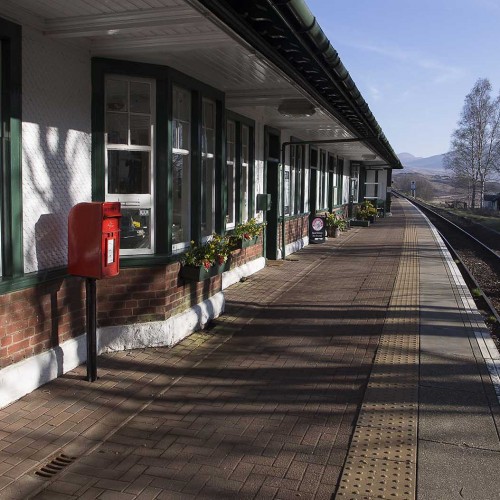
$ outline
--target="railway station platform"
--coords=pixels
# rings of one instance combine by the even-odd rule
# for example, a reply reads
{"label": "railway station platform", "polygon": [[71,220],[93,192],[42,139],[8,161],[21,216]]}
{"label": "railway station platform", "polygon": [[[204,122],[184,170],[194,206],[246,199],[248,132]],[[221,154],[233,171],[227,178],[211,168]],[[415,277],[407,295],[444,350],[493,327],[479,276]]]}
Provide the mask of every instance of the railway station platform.
{"label": "railway station platform", "polygon": [[154,348],[102,355],[98,360],[98,380],[91,384],[84,381],[84,365],[0,410],[0,498],[91,499],[201,498],[234,499],[378,498],[431,500],[500,498],[500,399],[499,356],[451,257],[423,216],[405,200],[394,199],[392,215],[367,228],[355,228],[321,245],[311,245],[283,261],[271,262],[265,269],[226,290],[226,312],[207,330],[194,334],[172,348]]}

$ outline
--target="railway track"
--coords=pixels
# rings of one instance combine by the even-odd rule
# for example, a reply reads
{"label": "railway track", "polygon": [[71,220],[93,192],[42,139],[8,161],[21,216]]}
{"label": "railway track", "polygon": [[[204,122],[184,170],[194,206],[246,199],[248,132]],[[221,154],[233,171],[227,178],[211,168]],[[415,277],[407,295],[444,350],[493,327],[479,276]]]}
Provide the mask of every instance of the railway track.
{"label": "railway track", "polygon": [[472,224],[468,221],[461,222],[459,217],[452,221],[432,207],[397,193],[396,195],[407,199],[421,210],[431,221],[442,236],[452,255],[456,260],[477,304],[478,308],[483,314],[498,347],[500,347],[500,236],[476,224]]}

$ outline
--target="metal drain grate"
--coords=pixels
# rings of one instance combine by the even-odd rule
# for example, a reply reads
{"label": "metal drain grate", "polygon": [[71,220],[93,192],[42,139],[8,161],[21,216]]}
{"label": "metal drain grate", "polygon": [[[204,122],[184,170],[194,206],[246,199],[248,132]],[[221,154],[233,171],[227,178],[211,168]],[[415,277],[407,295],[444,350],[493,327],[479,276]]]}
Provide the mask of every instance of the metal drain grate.
{"label": "metal drain grate", "polygon": [[69,456],[61,453],[56,457],[48,463],[35,472],[35,475],[45,478],[51,478],[69,465],[75,461],[77,457]]}

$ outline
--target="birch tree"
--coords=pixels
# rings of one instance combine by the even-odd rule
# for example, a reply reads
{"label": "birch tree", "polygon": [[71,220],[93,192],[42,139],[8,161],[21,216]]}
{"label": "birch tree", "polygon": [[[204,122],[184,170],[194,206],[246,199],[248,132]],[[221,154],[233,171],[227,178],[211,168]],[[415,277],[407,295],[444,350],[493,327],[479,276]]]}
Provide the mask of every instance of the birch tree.
{"label": "birch tree", "polygon": [[451,150],[445,155],[444,166],[453,172],[454,177],[468,180],[470,187],[470,206],[475,209],[477,200],[481,208],[483,204],[485,184],[495,173],[500,171],[500,94],[496,99],[492,99],[491,94],[492,87],[488,79],[479,79],[466,97],[457,129],[453,132],[451,140]]}

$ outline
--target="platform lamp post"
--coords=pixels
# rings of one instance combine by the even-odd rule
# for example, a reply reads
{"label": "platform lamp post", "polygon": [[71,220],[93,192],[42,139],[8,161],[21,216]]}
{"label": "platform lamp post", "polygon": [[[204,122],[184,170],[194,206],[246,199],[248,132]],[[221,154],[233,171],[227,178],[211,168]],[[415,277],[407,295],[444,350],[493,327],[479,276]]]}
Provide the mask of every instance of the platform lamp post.
{"label": "platform lamp post", "polygon": [[285,235],[285,189],[285,156],[286,148],[291,145],[323,145],[345,143],[363,142],[378,139],[378,136],[370,136],[362,138],[332,139],[328,140],[291,141],[282,142],[281,153],[281,212],[282,216],[281,227],[281,233],[282,258],[284,261],[286,256],[285,245],[286,240]]}

